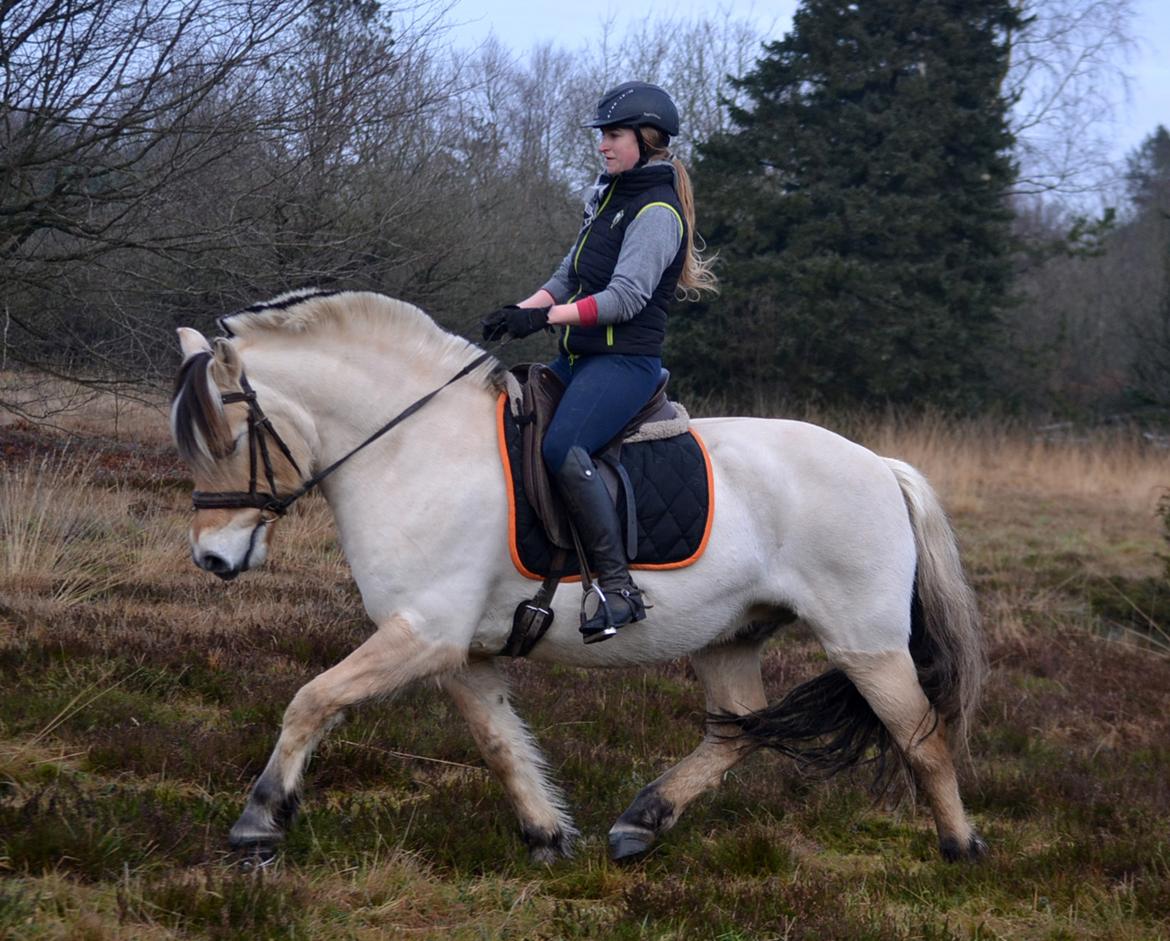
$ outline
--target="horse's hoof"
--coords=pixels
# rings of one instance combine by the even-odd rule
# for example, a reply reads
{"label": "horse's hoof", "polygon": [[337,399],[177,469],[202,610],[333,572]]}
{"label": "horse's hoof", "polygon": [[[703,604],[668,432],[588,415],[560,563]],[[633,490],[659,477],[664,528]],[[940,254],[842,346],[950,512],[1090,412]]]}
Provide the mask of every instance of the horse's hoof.
{"label": "horse's hoof", "polygon": [[656,837],[654,833],[648,830],[622,827],[620,830],[616,828],[610,831],[608,838],[611,859],[615,861],[632,860],[645,854],[654,844]]}
{"label": "horse's hoof", "polygon": [[557,862],[566,855],[553,846],[532,847],[529,852],[529,859],[532,864],[550,866]]}
{"label": "horse's hoof", "polygon": [[236,862],[240,870],[244,872],[254,872],[268,868],[274,864],[278,858],[279,853],[278,846],[270,843],[262,844],[257,844],[233,846],[233,851]]}
{"label": "horse's hoof", "polygon": [[972,833],[964,846],[956,837],[947,837],[940,840],[940,850],[944,860],[951,863],[964,861],[973,862],[978,861],[985,857],[989,852],[988,844],[976,833]]}

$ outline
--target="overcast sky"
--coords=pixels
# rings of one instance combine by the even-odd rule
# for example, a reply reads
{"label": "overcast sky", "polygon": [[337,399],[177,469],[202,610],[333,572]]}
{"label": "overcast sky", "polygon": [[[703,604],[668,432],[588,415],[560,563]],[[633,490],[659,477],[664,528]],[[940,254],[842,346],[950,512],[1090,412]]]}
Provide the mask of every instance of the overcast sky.
{"label": "overcast sky", "polygon": [[[550,5],[547,0],[456,0],[447,20],[454,25],[451,38],[459,45],[473,46],[492,33],[519,54],[539,43],[548,42],[576,51],[600,36],[602,23],[612,14],[619,32],[640,19],[665,16],[678,17],[718,16],[749,20],[765,35],[778,39],[790,26],[796,0],[775,0],[769,4],[749,0],[716,0],[704,3],[693,0],[635,0],[565,3]],[[1170,0],[1135,0],[1137,15],[1134,32],[1139,46],[1126,68],[1132,76],[1131,101],[1118,104],[1115,144],[1117,158],[1127,154],[1161,123],[1170,127]]]}

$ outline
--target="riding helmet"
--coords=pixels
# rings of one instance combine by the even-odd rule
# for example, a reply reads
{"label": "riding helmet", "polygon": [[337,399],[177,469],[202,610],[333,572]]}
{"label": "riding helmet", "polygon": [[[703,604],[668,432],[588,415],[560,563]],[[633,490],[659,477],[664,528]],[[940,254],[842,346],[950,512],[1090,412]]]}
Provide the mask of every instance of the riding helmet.
{"label": "riding helmet", "polygon": [[654,126],[671,138],[679,133],[679,117],[677,108],[667,92],[657,85],[644,82],[634,81],[621,84],[607,91],[598,102],[595,119],[585,126],[598,128],[616,125],[633,127]]}

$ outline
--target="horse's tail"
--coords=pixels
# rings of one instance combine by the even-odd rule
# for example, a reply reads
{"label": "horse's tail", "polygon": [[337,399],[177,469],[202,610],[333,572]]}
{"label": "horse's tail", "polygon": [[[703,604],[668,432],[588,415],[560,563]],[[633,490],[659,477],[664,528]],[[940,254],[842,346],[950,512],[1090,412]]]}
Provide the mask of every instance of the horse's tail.
{"label": "horse's tail", "polygon": [[917,569],[910,644],[920,683],[932,704],[946,722],[954,748],[965,750],[968,730],[979,703],[987,671],[987,660],[976,599],[963,571],[954,532],[932,487],[916,469],[900,461],[885,459],[900,485],[908,511],[917,549]]}
{"label": "horse's tail", "polygon": [[[885,459],[900,486],[909,515],[917,550],[917,572],[911,604],[911,633],[909,647],[922,688],[939,716],[946,722],[951,748],[965,750],[969,723],[977,707],[987,667],[976,602],[961,565],[955,535],[933,490],[918,470],[900,461]],[[841,669],[833,669],[797,687],[782,700],[748,716],[711,715],[711,721],[731,728],[733,737],[743,736],[793,757],[805,765],[831,774],[871,760],[877,764],[877,783],[885,787],[903,764],[889,733],[855,685]]]}

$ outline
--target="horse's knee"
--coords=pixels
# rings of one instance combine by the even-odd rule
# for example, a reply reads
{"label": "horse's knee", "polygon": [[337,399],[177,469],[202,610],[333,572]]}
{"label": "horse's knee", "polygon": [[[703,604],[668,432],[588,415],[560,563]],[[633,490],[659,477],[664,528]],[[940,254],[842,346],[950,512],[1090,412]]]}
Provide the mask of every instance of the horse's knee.
{"label": "horse's knee", "polygon": [[283,718],[283,732],[297,738],[310,734],[324,725],[336,710],[329,698],[318,687],[316,681],[312,681],[299,689],[286,709]]}

